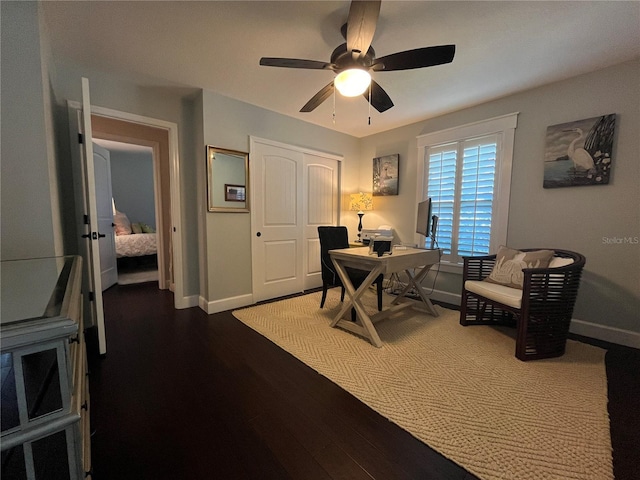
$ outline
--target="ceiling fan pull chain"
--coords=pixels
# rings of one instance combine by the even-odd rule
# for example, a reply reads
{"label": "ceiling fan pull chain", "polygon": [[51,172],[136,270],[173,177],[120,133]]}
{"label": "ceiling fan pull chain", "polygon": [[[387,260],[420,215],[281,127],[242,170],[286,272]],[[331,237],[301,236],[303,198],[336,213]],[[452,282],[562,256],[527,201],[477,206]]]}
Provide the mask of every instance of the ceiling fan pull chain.
{"label": "ceiling fan pull chain", "polygon": [[368,113],[368,125],[371,125],[371,82],[369,85],[369,96]]}
{"label": "ceiling fan pull chain", "polygon": [[336,90],[334,87],[333,94],[333,110],[332,117],[333,125],[335,125],[336,113],[335,114],[336,96]]}

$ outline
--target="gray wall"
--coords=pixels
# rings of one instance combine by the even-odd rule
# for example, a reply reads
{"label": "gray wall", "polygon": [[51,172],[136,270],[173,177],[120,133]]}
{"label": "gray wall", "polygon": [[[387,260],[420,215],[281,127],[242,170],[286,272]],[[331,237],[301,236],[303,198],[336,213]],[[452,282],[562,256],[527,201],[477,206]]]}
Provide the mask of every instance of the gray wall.
{"label": "gray wall", "polygon": [[[258,137],[343,155],[342,176],[343,191],[349,192],[356,191],[359,187],[357,180],[359,168],[359,140],[350,136],[304,122],[204,90],[203,95],[203,127],[205,144],[223,148],[249,152],[249,136]],[[250,213],[227,213],[207,212],[204,204],[199,210],[204,217],[203,224],[207,278],[202,297],[211,302],[248,294],[252,292],[251,275],[251,246]],[[356,221],[342,216],[350,229],[356,230]],[[199,189],[204,192],[204,174],[200,178]],[[203,144],[201,164],[204,173],[205,156]],[[204,200],[205,196],[203,192],[199,197]]]}
{"label": "gray wall", "polygon": [[[508,244],[514,247],[554,247],[578,251],[586,256],[587,262],[574,317],[590,324],[640,333],[640,246],[637,239],[640,235],[640,164],[638,160],[640,123],[639,60],[567,80],[363,139],[361,153],[361,182],[370,181],[372,157],[400,152],[400,196],[376,199],[375,211],[364,216],[372,223],[388,223],[395,226],[402,241],[412,241],[415,221],[416,184],[415,176],[418,157],[416,136],[513,112],[519,112],[515,141],[508,232]],[[544,162],[545,135],[547,126],[612,113],[617,113],[612,175],[609,185],[548,189],[542,187]],[[459,275],[440,273],[436,289],[456,293],[460,292],[461,283]],[[607,239],[630,238],[631,242],[616,243]]]}
{"label": "gray wall", "polygon": [[183,229],[182,236],[183,246],[184,292],[186,296],[197,296],[199,289],[198,271],[197,240],[197,226],[195,220],[196,192],[193,186],[196,180],[196,160],[193,145],[193,99],[197,93],[195,89],[155,87],[153,81],[148,82],[144,79],[125,78],[105,72],[59,62],[56,65],[56,80],[54,87],[58,104],[58,114],[56,120],[61,131],[66,128],[66,135],[61,135],[59,139],[64,159],[70,163],[70,150],[68,136],[67,100],[81,101],[81,77],[88,77],[90,84],[92,105],[176,123],[178,127],[178,145],[181,168],[180,174]]}
{"label": "gray wall", "polygon": [[0,256],[2,260],[53,256],[64,254],[58,190],[57,162],[53,140],[53,126],[52,103],[49,82],[49,62],[47,39],[41,38],[37,2],[1,2],[1,117],[1,152],[2,164],[1,187],[1,203],[2,239]]}
{"label": "gray wall", "polygon": [[149,152],[142,152],[138,153],[117,151],[110,151],[112,190],[113,197],[118,211],[126,213],[130,221],[136,223],[143,222],[156,229],[153,168],[153,156],[150,148]]}

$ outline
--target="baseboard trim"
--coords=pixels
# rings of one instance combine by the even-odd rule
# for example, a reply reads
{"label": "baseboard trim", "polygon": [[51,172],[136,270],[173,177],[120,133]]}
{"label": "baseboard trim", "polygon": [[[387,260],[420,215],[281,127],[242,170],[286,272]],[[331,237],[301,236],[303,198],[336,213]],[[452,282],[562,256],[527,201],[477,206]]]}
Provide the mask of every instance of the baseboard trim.
{"label": "baseboard trim", "polygon": [[208,301],[200,296],[199,303],[200,308],[208,314],[211,314],[243,307],[254,304],[252,293],[213,301]]}
{"label": "baseboard trim", "polygon": [[175,297],[175,305],[174,305],[176,309],[184,309],[193,307],[198,306],[198,295],[192,295],[190,296],[186,296],[178,298],[179,297]]}
{"label": "baseboard trim", "polygon": [[634,348],[640,349],[640,333],[608,326],[593,323],[577,319],[572,319],[570,327],[570,332],[579,335]]}

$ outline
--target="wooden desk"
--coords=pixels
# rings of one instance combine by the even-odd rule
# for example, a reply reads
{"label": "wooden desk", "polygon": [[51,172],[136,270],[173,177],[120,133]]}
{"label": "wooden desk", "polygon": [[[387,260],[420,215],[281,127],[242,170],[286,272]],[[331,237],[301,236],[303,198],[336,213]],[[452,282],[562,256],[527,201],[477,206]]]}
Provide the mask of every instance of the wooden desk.
{"label": "wooden desk", "polygon": [[[328,251],[343,284],[348,297],[337,315],[331,323],[332,328],[338,326],[369,339],[374,346],[381,347],[382,343],[376,330],[374,324],[405,308],[416,305],[416,302],[403,297],[413,288],[417,291],[422,301],[431,315],[438,316],[438,312],[425,293],[420,283],[427,274],[432,266],[440,261],[440,251],[409,248],[405,250],[393,250],[392,254],[379,257],[375,254],[370,256],[368,248],[347,248]],[[369,317],[361,301],[361,297],[378,275],[394,273],[404,271],[409,279],[409,283],[401,293],[394,299],[389,308]],[[369,271],[368,276],[356,291],[344,267],[350,267]],[[352,307],[356,309],[358,321],[352,322],[343,318],[344,314]],[[420,269],[414,276],[413,269]]]}

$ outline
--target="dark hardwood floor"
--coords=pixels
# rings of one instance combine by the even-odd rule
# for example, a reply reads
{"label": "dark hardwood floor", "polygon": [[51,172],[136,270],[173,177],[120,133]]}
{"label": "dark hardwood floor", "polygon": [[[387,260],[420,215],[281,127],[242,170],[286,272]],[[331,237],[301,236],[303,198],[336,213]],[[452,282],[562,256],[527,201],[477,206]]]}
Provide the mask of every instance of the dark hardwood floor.
{"label": "dark hardwood floor", "polygon": [[[150,284],[111,287],[104,295],[108,351],[105,357],[90,356],[93,476],[94,480],[161,479],[450,479],[470,480],[476,478],[380,415],[225,312],[209,316],[199,309],[173,310],[173,295]],[[617,480],[638,478],[640,451],[640,423],[637,411],[640,394],[640,351],[614,346],[607,354],[614,467]]]}

